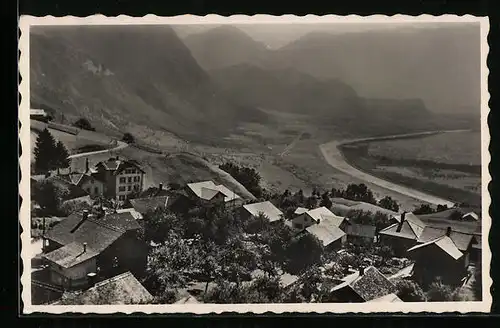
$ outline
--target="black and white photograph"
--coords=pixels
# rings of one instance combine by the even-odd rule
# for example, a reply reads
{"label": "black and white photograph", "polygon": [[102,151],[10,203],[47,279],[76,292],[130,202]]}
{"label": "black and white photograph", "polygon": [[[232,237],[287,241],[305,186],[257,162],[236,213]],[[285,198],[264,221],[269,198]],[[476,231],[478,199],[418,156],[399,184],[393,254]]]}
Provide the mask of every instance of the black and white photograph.
{"label": "black and white photograph", "polygon": [[106,17],[98,15],[86,17],[21,16],[20,65],[22,102],[19,108],[22,179],[20,183],[23,269],[22,294],[25,312],[59,313],[72,312],[112,313],[311,312],[490,312],[489,191],[487,55],[488,18],[465,16],[253,16]]}

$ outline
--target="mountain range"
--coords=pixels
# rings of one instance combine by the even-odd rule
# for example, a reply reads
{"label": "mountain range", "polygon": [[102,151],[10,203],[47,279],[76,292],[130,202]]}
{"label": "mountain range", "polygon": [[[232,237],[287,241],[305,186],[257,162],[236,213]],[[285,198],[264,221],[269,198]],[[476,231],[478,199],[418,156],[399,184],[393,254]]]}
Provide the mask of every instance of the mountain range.
{"label": "mountain range", "polygon": [[423,28],[407,28],[334,34],[322,31],[309,33],[276,50],[267,49],[265,44],[254,40],[236,27],[227,25],[199,33],[186,36],[184,41],[199,64],[207,70],[217,70],[241,64],[248,64],[268,70],[292,68],[321,80],[337,79],[351,86],[361,97],[391,99],[421,99],[429,110],[439,113],[479,113],[480,99],[480,49],[479,26],[474,24]]}
{"label": "mountain range", "polygon": [[32,107],[39,106],[70,115],[87,117],[94,124],[110,129],[126,130],[136,126],[168,131],[183,137],[224,134],[238,121],[265,119],[264,113],[232,104],[222,97],[210,78],[191,55],[190,51],[169,26],[79,26],[53,27],[47,26],[32,28],[30,39],[30,82]]}

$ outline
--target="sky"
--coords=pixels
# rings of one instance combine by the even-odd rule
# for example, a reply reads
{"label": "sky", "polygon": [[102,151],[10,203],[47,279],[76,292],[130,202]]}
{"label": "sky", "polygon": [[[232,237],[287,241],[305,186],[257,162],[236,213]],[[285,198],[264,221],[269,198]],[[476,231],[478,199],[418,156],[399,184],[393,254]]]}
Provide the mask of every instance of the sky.
{"label": "sky", "polygon": [[[437,24],[433,23],[393,23],[389,24],[385,23],[323,23],[319,24],[230,24],[242,30],[255,40],[263,43],[272,49],[276,49],[296,40],[305,35],[312,32],[325,32],[335,34],[381,30],[424,28],[442,27],[449,24],[465,24],[463,23],[441,23]],[[184,38],[189,35],[203,32],[219,26],[221,24],[201,24],[199,25],[179,25],[173,26],[180,38]]]}

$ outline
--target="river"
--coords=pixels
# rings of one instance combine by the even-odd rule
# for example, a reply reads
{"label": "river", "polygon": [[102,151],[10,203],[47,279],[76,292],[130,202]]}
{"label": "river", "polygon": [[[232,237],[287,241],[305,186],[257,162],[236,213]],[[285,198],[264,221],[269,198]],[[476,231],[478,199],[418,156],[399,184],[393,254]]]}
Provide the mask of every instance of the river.
{"label": "river", "polygon": [[470,130],[447,130],[443,131],[430,131],[415,133],[392,135],[377,137],[364,138],[340,141],[336,140],[323,144],[319,146],[322,154],[328,164],[338,170],[349,175],[391,191],[417,199],[421,201],[435,205],[446,205],[451,208],[454,204],[452,201],[419,191],[406,186],[400,185],[380,178],[358,169],[349,164],[346,160],[339,146],[364,142],[398,139],[413,137],[421,137],[441,133],[448,133],[465,132]]}

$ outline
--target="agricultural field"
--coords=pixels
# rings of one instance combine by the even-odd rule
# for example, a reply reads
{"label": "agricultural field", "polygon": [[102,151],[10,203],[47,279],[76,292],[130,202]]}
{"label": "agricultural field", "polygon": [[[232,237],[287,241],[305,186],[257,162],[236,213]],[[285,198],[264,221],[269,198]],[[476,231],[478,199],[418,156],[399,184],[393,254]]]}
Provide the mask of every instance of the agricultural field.
{"label": "agricultural field", "polygon": [[458,132],[456,133],[447,133],[418,138],[413,138],[385,141],[376,141],[343,148],[343,153],[348,162],[362,170],[376,176],[460,203],[467,203],[480,206],[481,198],[481,167],[480,132]]}
{"label": "agricultural field", "polygon": [[481,165],[481,137],[480,132],[458,132],[456,133],[450,133],[438,134],[422,138],[404,139],[374,142],[370,143],[368,153],[371,156],[387,157],[393,159],[406,159],[427,160],[441,163],[454,164],[477,165]]}

